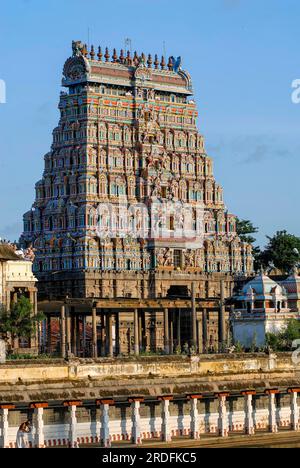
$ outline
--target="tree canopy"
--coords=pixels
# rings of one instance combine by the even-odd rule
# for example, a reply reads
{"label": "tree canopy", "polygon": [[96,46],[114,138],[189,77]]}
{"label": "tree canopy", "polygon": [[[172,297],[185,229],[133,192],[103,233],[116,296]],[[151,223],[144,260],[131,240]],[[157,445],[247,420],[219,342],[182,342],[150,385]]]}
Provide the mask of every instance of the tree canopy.
{"label": "tree canopy", "polygon": [[272,237],[267,236],[268,241],[269,240],[268,244],[261,254],[261,261],[263,265],[267,267],[273,265],[284,273],[290,272],[293,267],[300,263],[300,238],[288,233],[284,229],[283,231],[279,231]]}
{"label": "tree canopy", "polygon": [[244,220],[237,218],[237,233],[242,241],[250,244],[254,244],[256,242],[256,238],[251,235],[251,234],[255,234],[258,232],[258,228],[254,227],[253,223],[249,220]]}
{"label": "tree canopy", "polygon": [[0,336],[7,341],[11,335],[12,339],[16,338],[23,338],[30,339],[34,334],[36,330],[37,324],[44,318],[43,314],[33,315],[32,306],[29,299],[24,296],[21,296],[16,303],[12,304],[12,308],[8,311],[4,308],[0,308]]}
{"label": "tree canopy", "polygon": [[276,335],[271,333],[267,333],[266,336],[267,345],[271,347],[273,351],[289,351],[293,349],[293,342],[300,339],[300,321],[296,319],[290,319],[287,324],[286,329]]}
{"label": "tree canopy", "polygon": [[261,251],[259,247],[254,245],[255,241],[256,243],[256,238],[251,234],[256,234],[259,230],[257,226],[256,228],[250,220],[245,220],[237,218],[237,233],[242,241],[252,245],[253,249],[252,252],[254,259],[254,269],[257,270],[260,268],[261,264],[260,259]]}

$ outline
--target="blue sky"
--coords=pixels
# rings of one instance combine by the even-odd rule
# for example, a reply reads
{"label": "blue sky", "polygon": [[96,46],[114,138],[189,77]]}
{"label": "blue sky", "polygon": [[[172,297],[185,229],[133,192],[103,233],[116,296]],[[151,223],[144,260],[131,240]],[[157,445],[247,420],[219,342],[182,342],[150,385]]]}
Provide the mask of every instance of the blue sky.
{"label": "blue sky", "polygon": [[213,157],[216,178],[223,185],[227,208],[240,217],[250,219],[261,229],[258,238],[260,244],[265,245],[265,235],[283,229],[300,236],[299,210],[300,142],[299,138],[300,106],[291,102],[291,82],[300,77],[299,28],[300,0],[189,0],[185,2],[177,0],[10,0],[2,0],[0,7],[0,79],[5,80],[7,88],[7,103],[0,106],[0,237],[17,239],[22,229],[22,214],[30,208],[34,198],[34,183],[41,178],[43,167],[43,156],[50,148],[53,129],[58,121],[58,103],[63,63],[71,53],[71,43],[73,39],[87,42],[90,29],[90,44],[122,48],[126,37],[131,38],[133,48],[140,52],[161,54],[165,45],[167,55],[182,56],[184,68],[191,73],[199,111],[199,130],[205,135],[207,152]]}

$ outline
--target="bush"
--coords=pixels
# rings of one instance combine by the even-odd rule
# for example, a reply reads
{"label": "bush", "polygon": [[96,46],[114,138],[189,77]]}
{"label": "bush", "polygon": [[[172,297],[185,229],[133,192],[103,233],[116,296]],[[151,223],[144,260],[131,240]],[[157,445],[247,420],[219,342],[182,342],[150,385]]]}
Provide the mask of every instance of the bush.
{"label": "bush", "polygon": [[10,354],[7,356],[7,360],[39,360],[48,359],[54,359],[56,358],[51,355],[45,354],[33,355],[35,354]]}
{"label": "bush", "polygon": [[235,352],[238,353],[244,353],[245,351],[244,347],[243,346],[240,342],[237,342],[235,345]]}
{"label": "bush", "polygon": [[294,340],[300,339],[300,321],[295,319],[290,319],[287,324],[287,328],[282,332],[277,334],[269,333],[266,334],[266,341],[267,345],[274,351],[292,351],[292,344]]}

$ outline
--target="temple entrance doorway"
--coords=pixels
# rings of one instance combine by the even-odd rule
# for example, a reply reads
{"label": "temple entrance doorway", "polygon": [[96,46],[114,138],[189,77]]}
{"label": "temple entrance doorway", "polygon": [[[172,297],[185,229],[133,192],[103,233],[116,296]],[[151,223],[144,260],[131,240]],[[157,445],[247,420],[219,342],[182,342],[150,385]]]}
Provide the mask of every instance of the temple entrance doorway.
{"label": "temple entrance doorway", "polygon": [[168,290],[167,297],[178,298],[184,298],[189,297],[189,294],[188,287],[184,285],[171,285],[170,289]]}

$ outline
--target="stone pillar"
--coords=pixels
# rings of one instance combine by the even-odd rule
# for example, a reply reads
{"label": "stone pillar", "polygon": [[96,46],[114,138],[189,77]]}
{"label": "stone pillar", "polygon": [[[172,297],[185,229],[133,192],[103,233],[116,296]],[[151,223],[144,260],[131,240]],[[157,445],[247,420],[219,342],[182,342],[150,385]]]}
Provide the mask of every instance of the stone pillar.
{"label": "stone pillar", "polygon": [[170,350],[169,335],[169,312],[167,308],[165,308],[164,311],[164,348],[165,354],[170,354]]}
{"label": "stone pillar", "polygon": [[8,422],[8,413],[9,409],[13,409],[15,407],[13,406],[8,405],[6,406],[1,406],[0,409],[1,424],[0,429],[0,448],[8,448],[8,442],[9,444],[8,435],[8,431],[9,427]]}
{"label": "stone pillar", "polygon": [[[42,333],[42,321],[39,321],[37,324],[37,328],[36,332],[37,338],[37,344],[38,354],[42,353],[43,340]],[[38,314],[38,311],[37,312]]]}
{"label": "stone pillar", "polygon": [[5,364],[6,362],[6,341],[0,338],[0,364]]}
{"label": "stone pillar", "polygon": [[197,324],[196,305],[196,304],[195,283],[193,282],[192,281],[191,292],[192,303],[191,332],[191,347],[192,345],[197,353]]}
{"label": "stone pillar", "polygon": [[11,305],[11,290],[7,290],[6,295],[6,308],[9,312],[10,311]]}
{"label": "stone pillar", "polygon": [[177,312],[177,347],[180,347],[181,349],[181,309],[178,309]]}
{"label": "stone pillar", "polygon": [[174,326],[173,322],[174,318],[174,312],[172,309],[170,312],[170,353],[171,355],[174,354]]}
{"label": "stone pillar", "polygon": [[[120,315],[119,311],[117,311],[115,317],[115,354],[117,357],[120,353]],[[141,344],[141,339],[140,342]]]}
{"label": "stone pillar", "polygon": [[106,318],[104,310],[102,310],[101,313],[101,355],[103,358],[106,354],[106,327],[105,318]]}
{"label": "stone pillar", "polygon": [[139,319],[139,342],[140,350],[143,350],[144,348],[143,328],[143,323],[144,311],[142,310],[140,310]]}
{"label": "stone pillar", "polygon": [[77,448],[77,424],[76,411],[77,405],[73,405],[69,406],[70,419],[70,423],[69,438],[70,448]]}
{"label": "stone pillar", "polygon": [[272,433],[277,433],[278,431],[277,421],[276,416],[276,399],[275,395],[279,393],[279,391],[277,390],[266,390],[265,392],[269,397],[269,431]]}
{"label": "stone pillar", "polygon": [[82,356],[81,351],[81,345],[80,324],[82,321],[82,317],[78,315],[77,317],[76,324],[76,342],[77,356]]}
{"label": "stone pillar", "polygon": [[292,430],[296,431],[300,431],[299,416],[299,409],[297,401],[298,393],[300,389],[289,389],[288,392],[290,393],[291,405],[291,426]]}
{"label": "stone pillar", "polygon": [[198,333],[197,339],[198,345],[197,343],[198,352],[199,354],[203,353],[203,336],[202,325],[202,321],[198,319],[197,322],[197,327]]}
{"label": "stone pillar", "polygon": [[202,395],[188,395],[187,397],[190,402],[191,407],[190,410],[190,418],[191,416],[190,425],[190,432],[191,438],[196,440],[200,438],[199,423],[199,419],[198,406],[197,408],[198,403],[198,399],[202,398]]}
{"label": "stone pillar", "polygon": [[66,354],[68,358],[71,356],[71,320],[70,313],[70,309],[68,306],[66,316]]}
{"label": "stone pillar", "polygon": [[110,311],[108,315],[108,353],[109,357],[113,357],[113,341],[112,330],[112,326],[113,318],[112,311]]}
{"label": "stone pillar", "polygon": [[73,313],[72,316],[72,321],[71,319],[72,327],[71,331],[72,337],[72,354],[73,352],[74,356],[77,356],[77,328],[78,316]]}
{"label": "stone pillar", "polygon": [[52,351],[51,334],[51,317],[49,314],[47,317],[47,351],[50,355]]}
{"label": "stone pillar", "polygon": [[139,316],[138,309],[134,309],[134,353],[137,357],[139,354]]}
{"label": "stone pillar", "polygon": [[207,348],[208,342],[207,344],[208,339],[207,330],[207,309],[203,309],[203,318],[202,322],[203,330],[203,352],[206,353],[207,353],[208,349]]}
{"label": "stone pillar", "polygon": [[250,435],[254,435],[255,433],[254,423],[253,414],[253,406],[252,404],[253,396],[257,393],[253,391],[246,391],[241,393],[244,397],[245,422],[245,434]]}
{"label": "stone pillar", "polygon": [[66,357],[66,330],[65,311],[65,305],[61,306],[61,318],[60,325],[61,343],[61,357],[64,358]]}
{"label": "stone pillar", "polygon": [[220,286],[220,300],[219,317],[218,321],[219,329],[219,352],[224,352],[223,348],[225,340],[225,285],[223,280],[222,279]]}
{"label": "stone pillar", "polygon": [[97,312],[96,308],[93,308],[92,311],[92,356],[93,358],[97,358]]}
{"label": "stone pillar", "polygon": [[82,317],[82,334],[83,338],[82,342],[83,350],[83,357],[86,357],[86,329],[87,331],[86,324],[86,317],[84,314]]}
{"label": "stone pillar", "polygon": [[140,410],[140,403],[144,401],[144,399],[142,398],[129,398],[129,403],[131,403],[132,417],[132,433],[131,437],[132,443],[136,445],[140,445],[142,442],[141,435],[141,431]]}
{"label": "stone pillar", "polygon": [[[34,345],[37,349],[37,353],[41,352],[40,351],[40,346],[41,342],[40,335],[40,327],[41,323],[39,322],[37,322],[37,327],[34,336],[35,343]],[[37,290],[35,290],[34,295],[34,315],[37,316],[38,314],[38,305],[37,294]]]}
{"label": "stone pillar", "polygon": [[229,428],[228,427],[228,421],[226,405],[226,398],[230,395],[227,393],[220,393],[215,395],[219,398],[219,419],[218,423],[219,431],[219,435],[222,437],[228,437]]}
{"label": "stone pillar", "polygon": [[44,434],[44,423],[43,419],[44,407],[46,406],[41,406],[34,409],[34,413],[36,420],[35,441],[34,443],[36,448],[43,448],[45,447]]}
{"label": "stone pillar", "polygon": [[109,406],[115,405],[114,404],[114,400],[108,399],[98,400],[96,404],[101,406],[101,421],[100,434],[101,446],[106,448],[110,448],[111,446],[111,441],[109,419]]}
{"label": "stone pillar", "polygon": [[157,398],[161,401],[162,407],[162,420],[161,433],[161,437],[164,442],[171,442],[172,436],[171,438],[170,420],[169,405],[171,400],[173,400],[173,396],[164,396]]}

